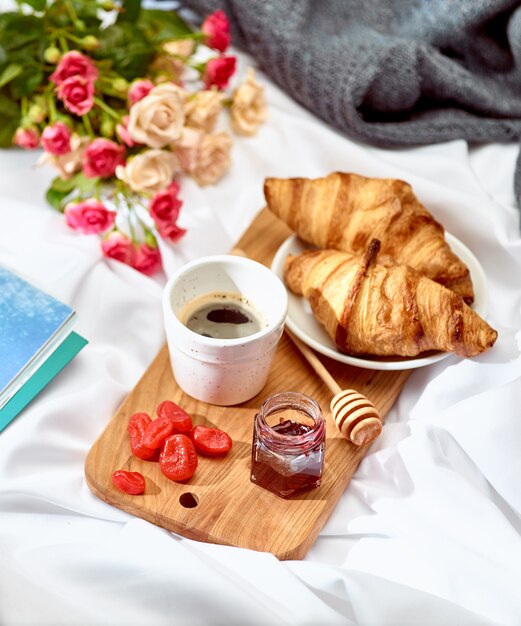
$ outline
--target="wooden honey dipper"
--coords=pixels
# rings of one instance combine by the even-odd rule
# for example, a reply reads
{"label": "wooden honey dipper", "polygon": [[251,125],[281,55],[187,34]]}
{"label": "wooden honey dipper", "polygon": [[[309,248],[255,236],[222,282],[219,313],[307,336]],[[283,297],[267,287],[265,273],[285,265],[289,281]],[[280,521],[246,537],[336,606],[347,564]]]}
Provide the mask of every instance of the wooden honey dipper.
{"label": "wooden honey dipper", "polygon": [[[342,390],[315,353],[291,332],[286,327],[285,332],[315,372],[334,395],[330,403],[330,408],[334,422],[338,429],[349,441],[358,446],[368,445],[377,438],[383,428],[380,416],[374,405],[363,395],[353,389]],[[230,252],[234,255],[246,257],[248,256],[242,249],[235,248]]]}
{"label": "wooden honey dipper", "polygon": [[377,438],[382,429],[382,422],[378,410],[365,396],[353,389],[342,390],[315,353],[291,332],[286,327],[285,332],[324,383],[334,395],[330,403],[330,408],[334,423],[342,434],[355,445],[360,446],[368,445]]}

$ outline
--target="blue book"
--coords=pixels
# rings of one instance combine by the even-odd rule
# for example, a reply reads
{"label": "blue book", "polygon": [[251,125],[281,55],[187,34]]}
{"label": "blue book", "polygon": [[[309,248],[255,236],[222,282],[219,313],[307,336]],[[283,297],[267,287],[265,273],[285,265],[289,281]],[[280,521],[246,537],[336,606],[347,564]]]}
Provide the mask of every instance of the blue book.
{"label": "blue book", "polygon": [[16,416],[75,355],[88,342],[72,331],[72,327],[76,319],[75,311],[55,298],[37,288],[7,269],[0,266],[0,432]]}

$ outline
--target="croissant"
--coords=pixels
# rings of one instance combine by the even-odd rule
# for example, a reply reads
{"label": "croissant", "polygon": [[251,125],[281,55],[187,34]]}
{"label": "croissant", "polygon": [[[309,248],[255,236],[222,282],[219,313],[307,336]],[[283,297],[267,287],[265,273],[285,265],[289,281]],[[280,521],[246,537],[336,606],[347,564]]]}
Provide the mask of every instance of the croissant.
{"label": "croissant", "polygon": [[493,346],[498,333],[463,301],[462,297],[410,268],[384,256],[375,261],[380,246],[378,240],[372,240],[361,257],[334,250],[314,250],[287,257],[284,268],[284,279],[290,290],[308,299],[315,317],[324,327],[340,351],[348,354],[411,357],[430,350],[449,351],[468,357],[478,355]]}
{"label": "croissant", "polygon": [[268,207],[305,241],[324,249],[330,248],[360,254],[374,237],[381,241],[382,253],[392,257],[401,264],[409,265],[421,273],[459,294],[470,304],[475,299],[469,269],[450,248],[445,239],[443,228],[420,202],[406,182],[395,179],[370,178],[348,173],[333,173],[325,177],[316,179],[294,178],[285,179],[269,178],[265,180],[264,191]]}

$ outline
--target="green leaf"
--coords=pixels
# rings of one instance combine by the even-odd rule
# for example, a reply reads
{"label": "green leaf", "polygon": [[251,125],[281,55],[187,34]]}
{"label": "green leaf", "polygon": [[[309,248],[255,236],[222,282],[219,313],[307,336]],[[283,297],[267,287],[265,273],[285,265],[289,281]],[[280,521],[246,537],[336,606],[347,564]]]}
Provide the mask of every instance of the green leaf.
{"label": "green leaf", "polygon": [[0,22],[0,43],[7,52],[21,48],[32,42],[36,42],[40,39],[44,37],[44,31],[43,20],[38,17],[30,15],[6,14],[9,17]]}
{"label": "green leaf", "polygon": [[4,94],[0,92],[0,118],[13,118],[18,119],[20,116],[20,110],[18,104],[9,98]]}
{"label": "green leaf", "polygon": [[20,109],[17,103],[13,101],[4,94],[0,92],[0,147],[6,148],[11,146],[14,134],[20,122]]}
{"label": "green leaf", "polygon": [[121,10],[116,21],[121,22],[127,21],[128,22],[136,22],[139,17],[141,9],[141,0],[124,0],[122,4]]}
{"label": "green leaf", "polygon": [[84,176],[81,172],[68,179],[64,179],[60,177],[56,177],[51,184],[51,189],[59,193],[63,193],[68,194],[76,189],[82,193],[83,196],[93,192],[99,179],[97,178],[91,178]]}
{"label": "green leaf", "polygon": [[51,186],[46,193],[46,199],[50,206],[60,212],[64,212],[65,199],[69,194],[71,192],[62,192],[58,191]]}
{"label": "green leaf", "polygon": [[37,51],[40,45],[39,42],[32,42],[17,50],[9,51],[8,55],[8,59],[10,63],[15,63],[25,68],[32,66],[34,66],[35,59],[37,58]]}
{"label": "green leaf", "polygon": [[0,88],[7,84],[21,74],[23,70],[23,66],[19,64],[15,63],[11,63],[6,66],[0,75]]}
{"label": "green leaf", "polygon": [[45,13],[46,21],[51,25],[58,27],[65,27],[71,24],[71,20],[66,8],[64,2],[59,1],[55,1],[48,7]]}
{"label": "green leaf", "polygon": [[56,192],[65,194],[69,194],[76,186],[76,176],[72,177],[68,179],[64,179],[58,176],[58,177],[54,178],[51,184],[50,190],[51,189]]}
{"label": "green leaf", "polygon": [[112,66],[114,70],[128,80],[132,80],[145,75],[155,52],[154,46],[147,40],[140,29],[130,22],[122,22],[110,26],[99,33],[100,48],[94,53],[96,59],[108,59],[112,61]]}
{"label": "green leaf", "polygon": [[32,7],[35,11],[41,12],[45,10],[46,6],[46,0],[23,0],[23,3],[28,5]]}
{"label": "green leaf", "polygon": [[41,85],[44,79],[44,74],[40,69],[34,68],[28,68],[11,82],[10,89],[13,98],[20,99],[21,97],[30,95]]}
{"label": "green leaf", "polygon": [[166,11],[158,9],[142,10],[140,16],[138,24],[143,28],[147,37],[156,43],[159,43],[185,37],[192,34],[192,29],[178,14],[173,11]]}
{"label": "green leaf", "polygon": [[100,181],[98,177],[91,178],[86,176],[80,172],[74,177],[75,183],[76,188],[80,191],[85,195],[92,193],[95,189],[98,181]]}
{"label": "green leaf", "polygon": [[12,120],[7,123],[2,123],[2,117],[0,117],[0,148],[7,148],[12,147],[13,138],[17,128],[19,123]]}

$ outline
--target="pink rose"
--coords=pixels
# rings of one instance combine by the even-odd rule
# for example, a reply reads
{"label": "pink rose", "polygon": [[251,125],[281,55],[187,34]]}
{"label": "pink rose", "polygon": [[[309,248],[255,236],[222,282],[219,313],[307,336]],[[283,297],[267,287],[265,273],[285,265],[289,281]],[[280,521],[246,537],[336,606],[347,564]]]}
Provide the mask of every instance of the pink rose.
{"label": "pink rose", "polygon": [[235,71],[236,65],[236,58],[232,56],[221,56],[208,61],[203,77],[206,88],[209,88],[214,85],[219,89],[224,89],[227,87],[229,80]]}
{"label": "pink rose", "polygon": [[162,238],[170,241],[174,243],[181,239],[186,233],[186,229],[182,228],[176,223],[160,223],[162,224],[157,224],[158,230]]}
{"label": "pink rose", "polygon": [[173,242],[177,241],[185,234],[186,230],[178,226],[176,223],[182,203],[182,200],[178,198],[179,187],[176,183],[172,183],[169,188],[165,191],[157,193],[152,199],[149,208],[150,214],[154,220],[160,234],[164,239],[168,239]]}
{"label": "pink rose", "polygon": [[144,243],[142,243],[136,250],[136,254],[132,266],[135,269],[146,275],[151,275],[161,269],[162,265],[160,253],[157,248],[153,248]]}
{"label": "pink rose", "polygon": [[51,74],[50,78],[56,85],[60,85],[66,80],[72,77],[80,77],[89,82],[95,82],[98,77],[98,69],[91,59],[77,51],[69,51],[61,59],[55,71]]}
{"label": "pink rose", "polygon": [[103,240],[101,245],[104,256],[117,260],[128,265],[133,265],[136,255],[136,250],[131,240],[119,231],[113,231]]}
{"label": "pink rose", "polygon": [[175,222],[178,217],[180,209],[183,203],[177,196],[178,189],[178,185],[173,185],[166,190],[155,194],[151,201],[149,208],[150,213],[156,223],[162,221],[166,221]]}
{"label": "pink rose", "polygon": [[68,204],[65,209],[65,216],[67,224],[72,228],[86,234],[93,234],[105,231],[113,226],[116,217],[116,213],[107,209],[102,203],[97,200],[92,198],[81,202]]}
{"label": "pink rose", "polygon": [[33,129],[26,129],[19,127],[16,131],[13,140],[15,144],[22,148],[27,149],[34,149],[38,147],[39,143],[39,137],[37,131]]}
{"label": "pink rose", "polygon": [[155,86],[153,82],[147,79],[143,79],[141,80],[137,80],[132,83],[130,87],[127,95],[130,105],[134,104],[145,97]]}
{"label": "pink rose", "polygon": [[228,19],[225,13],[221,10],[218,10],[209,15],[203,22],[201,30],[207,37],[205,42],[208,47],[224,52],[230,43],[231,38]]}
{"label": "pink rose", "polygon": [[79,116],[84,115],[90,111],[94,104],[93,98],[94,96],[94,83],[79,76],[73,76],[62,81],[57,89],[58,98],[62,100],[66,108],[73,113]]}
{"label": "pink rose", "polygon": [[122,142],[128,147],[133,147],[137,145],[132,138],[128,130],[129,116],[127,115],[122,118],[120,123],[116,125],[116,130],[117,134]]}
{"label": "pink rose", "polygon": [[41,138],[42,145],[45,151],[55,155],[62,155],[71,151],[71,132],[68,126],[62,122],[56,122],[54,125],[46,127],[43,131]]}
{"label": "pink rose", "polygon": [[101,177],[106,178],[114,175],[117,166],[124,164],[125,148],[110,140],[103,138],[95,138],[87,147],[83,155],[83,172],[86,177]]}

